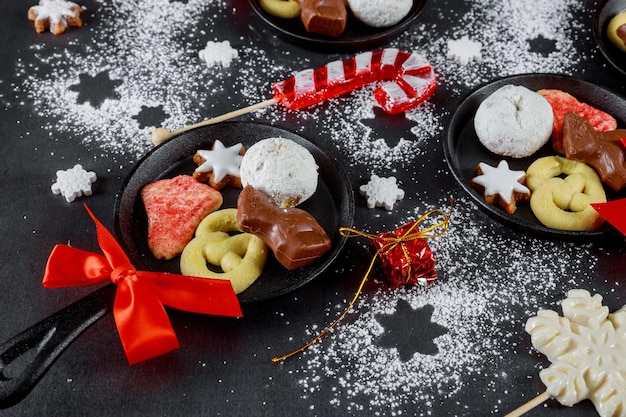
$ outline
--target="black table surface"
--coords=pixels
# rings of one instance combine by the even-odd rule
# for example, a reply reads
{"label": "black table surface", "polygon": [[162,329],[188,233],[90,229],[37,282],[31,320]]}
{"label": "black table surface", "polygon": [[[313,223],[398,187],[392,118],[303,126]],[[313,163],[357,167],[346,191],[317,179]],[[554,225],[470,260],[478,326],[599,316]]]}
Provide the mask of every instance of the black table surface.
{"label": "black table surface", "polygon": [[[443,147],[452,117],[461,100],[475,89],[500,77],[524,73],[559,73],[608,88],[618,95],[626,94],[625,77],[605,60],[594,41],[593,22],[598,2],[502,2],[493,0],[449,1],[429,0],[416,20],[402,34],[367,49],[390,47],[419,52],[428,58],[439,75],[437,92],[427,103],[402,115],[388,116],[374,108],[370,87],[307,109],[291,112],[277,105],[240,117],[236,120],[264,123],[295,131],[320,147],[348,173],[356,205],[354,228],[373,233],[390,231],[434,208],[448,209],[450,197],[456,201],[448,233],[428,242],[435,255],[438,278],[431,287],[407,286],[392,291],[376,271],[368,280],[354,308],[327,338],[280,364],[270,359],[299,347],[340,314],[354,294],[372,256],[364,238],[349,239],[335,263],[323,275],[285,296],[244,306],[241,320],[167,310],[182,347],[175,351],[133,366],[128,365],[111,314],[98,321],[65,350],[24,400],[0,412],[4,416],[116,416],[375,415],[454,416],[503,415],[546,390],[537,373],[551,363],[533,348],[523,324],[543,307],[561,312],[559,304],[570,289],[579,288],[600,294],[612,312],[626,303],[623,280],[626,258],[623,240],[575,241],[542,238],[509,228],[485,214],[456,182],[445,159]],[[5,340],[91,292],[96,288],[43,289],[41,281],[49,251],[60,242],[97,253],[95,230],[81,203],[86,203],[105,226],[113,230],[116,195],[135,164],[151,147],[149,133],[160,124],[176,129],[271,97],[271,84],[305,68],[317,68],[334,59],[346,59],[360,51],[336,51],[295,44],[278,36],[255,12],[247,0],[190,0],[108,1],[84,0],[84,26],[56,36],[48,32],[38,35],[26,17],[30,2],[4,1],[0,73],[1,141],[0,339]],[[77,164],[98,175],[91,195],[69,203],[50,191],[57,172]],[[396,177],[406,196],[390,210],[368,208],[358,189],[373,174]],[[482,60],[463,66],[446,57],[447,41],[466,36],[482,44]],[[227,41],[238,54],[227,66],[209,66],[197,57],[207,41]],[[569,408],[549,399],[528,416],[588,416],[596,413],[589,400]]]}

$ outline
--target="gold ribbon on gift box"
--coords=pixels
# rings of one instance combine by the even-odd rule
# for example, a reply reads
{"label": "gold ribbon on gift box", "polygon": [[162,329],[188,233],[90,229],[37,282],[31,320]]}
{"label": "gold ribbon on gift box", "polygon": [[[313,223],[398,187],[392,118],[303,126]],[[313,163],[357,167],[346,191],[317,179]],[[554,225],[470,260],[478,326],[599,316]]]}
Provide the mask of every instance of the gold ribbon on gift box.
{"label": "gold ribbon on gift box", "polygon": [[[286,354],[272,358],[272,362],[276,363],[302,352],[315,343],[327,335],[345,316],[352,308],[360,295],[365,284],[379,256],[389,252],[399,245],[401,246],[403,253],[410,267],[410,256],[403,244],[416,239],[437,238],[442,236],[448,231],[454,200],[450,201],[450,212],[447,213],[440,209],[432,209],[421,215],[407,231],[401,235],[397,236],[382,236],[361,231],[348,227],[340,227],[339,231],[341,235],[347,238],[358,237],[364,237],[370,240],[383,240],[384,244],[375,252],[355,294],[349,303],[339,316],[330,324],[309,341],[300,347]],[[443,220],[420,231],[418,226],[427,218],[435,214],[441,215]],[[411,277],[410,270],[406,277]]]}

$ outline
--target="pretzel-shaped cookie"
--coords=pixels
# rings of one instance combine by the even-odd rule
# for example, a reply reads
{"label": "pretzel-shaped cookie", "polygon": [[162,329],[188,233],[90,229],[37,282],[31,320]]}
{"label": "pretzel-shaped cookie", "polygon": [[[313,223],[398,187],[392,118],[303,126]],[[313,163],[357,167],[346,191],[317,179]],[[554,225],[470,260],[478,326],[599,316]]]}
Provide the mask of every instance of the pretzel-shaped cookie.
{"label": "pretzel-shaped cookie", "polygon": [[[201,221],[196,230],[195,236],[184,249],[181,255],[180,266],[182,274],[192,276],[211,278],[226,279],[231,281],[235,293],[240,293],[250,286],[262,273],[268,254],[268,247],[260,238],[248,233],[239,233],[231,236],[228,232],[241,232],[237,220],[237,208],[219,210],[210,214]],[[207,265],[211,265],[221,268],[222,272],[212,270]]]}
{"label": "pretzel-shaped cookie", "polygon": [[591,206],[590,203],[606,202],[606,196],[600,178],[592,168],[583,163],[557,156],[549,156],[538,159],[530,165],[526,172],[526,184],[532,192],[530,203],[531,209],[539,221],[547,227],[561,230],[578,231],[596,230],[604,221]]}

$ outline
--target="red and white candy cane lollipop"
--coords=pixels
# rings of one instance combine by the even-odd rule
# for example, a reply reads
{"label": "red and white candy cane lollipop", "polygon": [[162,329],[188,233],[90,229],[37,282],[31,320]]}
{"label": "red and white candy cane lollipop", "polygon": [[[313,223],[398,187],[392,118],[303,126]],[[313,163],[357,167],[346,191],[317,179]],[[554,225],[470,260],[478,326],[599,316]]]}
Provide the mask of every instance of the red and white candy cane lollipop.
{"label": "red and white candy cane lollipop", "polygon": [[320,68],[301,70],[291,77],[272,85],[273,98],[172,132],[164,128],[158,128],[153,132],[151,137],[153,144],[157,145],[177,134],[196,127],[220,122],[259,109],[278,103],[291,110],[301,109],[347,93],[372,83],[381,82],[374,90],[374,98],[387,113],[394,114],[410,110],[428,99],[434,92],[437,86],[436,74],[428,61],[420,54],[402,51],[394,48],[387,48],[379,51],[360,53],[345,61],[333,61]]}
{"label": "red and white candy cane lollipop", "polygon": [[392,114],[409,110],[426,100],[434,93],[436,86],[436,76],[429,62],[421,55],[389,48],[381,51],[361,53],[345,61],[333,61],[320,68],[303,70],[286,80],[276,83],[272,86],[275,99],[290,110],[300,109],[333,98],[375,82],[384,81],[374,92],[374,97],[384,110]]}

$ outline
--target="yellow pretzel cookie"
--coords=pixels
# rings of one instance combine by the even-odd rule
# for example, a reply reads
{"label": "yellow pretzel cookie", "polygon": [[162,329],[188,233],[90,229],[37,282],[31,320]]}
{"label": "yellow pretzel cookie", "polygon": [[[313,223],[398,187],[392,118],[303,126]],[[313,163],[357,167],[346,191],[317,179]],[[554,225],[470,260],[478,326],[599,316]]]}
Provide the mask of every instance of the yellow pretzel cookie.
{"label": "yellow pretzel cookie", "polygon": [[294,18],[299,17],[301,12],[301,8],[299,4],[296,0],[260,0],[259,2],[264,11],[272,15],[283,18]]}
{"label": "yellow pretzel cookie", "polygon": [[538,159],[531,164],[526,172],[526,184],[532,192],[530,203],[531,208],[536,217],[543,225],[555,229],[573,231],[589,231],[597,229],[604,221],[591,206],[590,203],[597,203],[606,202],[606,196],[600,178],[592,168],[583,163],[558,156],[549,156]]}
{"label": "yellow pretzel cookie", "polygon": [[[260,238],[248,233],[239,233],[231,236],[228,232],[241,232],[237,220],[237,208],[220,210],[210,214],[201,221],[196,230],[195,236],[184,249],[181,255],[180,265],[181,271],[184,275],[231,280],[235,293],[240,293],[250,286],[261,274],[268,256],[268,247]],[[214,265],[216,270],[209,269],[208,265]],[[222,273],[217,269],[221,267]]]}

